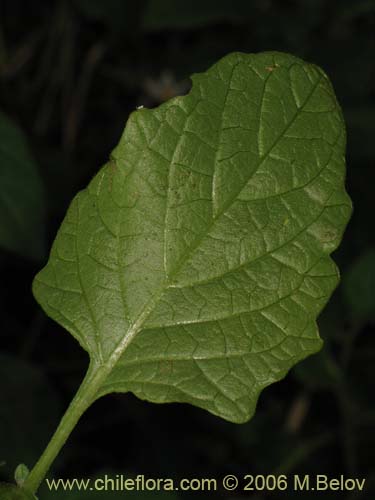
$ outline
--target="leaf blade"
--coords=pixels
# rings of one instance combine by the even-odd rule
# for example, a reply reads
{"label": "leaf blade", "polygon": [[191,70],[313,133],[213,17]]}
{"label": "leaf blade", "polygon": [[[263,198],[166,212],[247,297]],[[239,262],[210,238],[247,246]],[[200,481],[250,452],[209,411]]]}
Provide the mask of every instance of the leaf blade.
{"label": "leaf blade", "polygon": [[34,294],[44,309],[74,335],[98,365],[107,365],[109,375],[97,396],[117,390],[128,391],[155,402],[172,401],[191,402],[236,423],[251,417],[261,389],[283,376],[296,361],[321,348],[315,319],[339,280],[337,270],[329,255],[338,245],[352,208],[344,188],[345,160],[345,131],[340,110],[328,79],[321,70],[294,57],[279,53],[252,55],[236,53],[225,57],[205,73],[193,76],[193,88],[187,96],[177,97],[153,110],[142,109],[132,114],[122,137],[109,162],[74,200],[53,246],[49,263],[34,281]]}

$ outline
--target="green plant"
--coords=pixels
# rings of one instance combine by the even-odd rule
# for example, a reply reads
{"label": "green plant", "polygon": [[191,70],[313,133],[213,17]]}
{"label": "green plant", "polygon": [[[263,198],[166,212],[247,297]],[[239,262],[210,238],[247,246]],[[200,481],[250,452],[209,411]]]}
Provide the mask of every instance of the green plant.
{"label": "green plant", "polygon": [[47,266],[34,278],[33,293],[47,314],[64,326],[91,356],[87,375],[41,458],[21,485],[27,492],[35,493],[51,464],[83,413],[95,400],[108,393],[131,391],[141,398],[160,403],[174,401],[191,403],[235,423],[245,422],[252,416],[261,389],[283,377],[296,362],[321,348],[316,319],[338,282],[338,270],[329,255],[338,245],[351,212],[351,202],[344,189],[345,163],[345,127],[329,80],[322,70],[290,55],[270,52],[256,55],[230,54],[204,73],[192,76],[193,88],[188,95],[175,98],[153,110],[139,109],[130,116],[123,136],[110,159],[85,189],[75,197],[56,237]]}

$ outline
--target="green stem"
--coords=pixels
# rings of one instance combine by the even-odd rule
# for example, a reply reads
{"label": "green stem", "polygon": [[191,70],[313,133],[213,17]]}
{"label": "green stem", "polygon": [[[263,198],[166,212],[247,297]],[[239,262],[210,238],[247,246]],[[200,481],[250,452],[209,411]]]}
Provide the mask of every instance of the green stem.
{"label": "green stem", "polygon": [[60,451],[82,415],[98,396],[98,392],[111,371],[116,364],[123,353],[141,328],[158,301],[163,290],[161,288],[156,298],[150,300],[146,305],[135,322],[134,322],[125,335],[114,349],[111,355],[104,364],[90,363],[88,371],[81,385],[61,421],[56,431],[44,452],[26,479],[23,486],[25,490],[35,494],[54,460]]}
{"label": "green stem", "polygon": [[104,365],[98,369],[90,364],[88,371],[84,379],[75,396],[61,420],[55,432],[42,455],[24,482],[23,488],[31,493],[35,494],[55,459],[83,414],[94,401],[99,387],[108,374],[108,371]]}

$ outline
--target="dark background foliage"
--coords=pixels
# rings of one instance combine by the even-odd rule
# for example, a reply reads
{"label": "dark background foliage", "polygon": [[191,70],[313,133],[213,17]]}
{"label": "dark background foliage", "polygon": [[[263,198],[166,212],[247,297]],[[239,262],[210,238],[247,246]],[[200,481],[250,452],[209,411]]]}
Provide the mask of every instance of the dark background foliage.
{"label": "dark background foliage", "polygon": [[[375,121],[375,0],[72,0],[50,1],[0,0],[0,136],[0,354],[0,479],[10,479],[19,461],[31,466],[42,451],[81,380],[87,366],[87,357],[70,335],[42,314],[31,294],[31,280],[46,260],[48,250],[72,196],[92,178],[118,141],[129,113],[139,105],[154,106],[189,89],[189,74],[204,70],[230,51],[253,52],[271,50],[291,52],[321,66],[331,78],[346,119],[348,132],[348,168],[347,187],[354,204],[354,213],[341,246],[334,256],[342,272],[342,282],[319,321],[325,345],[322,351],[294,368],[283,381],[268,388],[260,397],[256,415],[248,424],[234,425],[188,405],[154,405],[140,401],[130,394],[109,396],[96,403],[82,419],[52,470],[54,477],[83,477],[107,471],[129,475],[144,474],[151,477],[222,477],[230,472],[239,476],[258,473],[315,474],[367,478],[366,492],[320,493],[319,498],[369,499],[375,488],[375,416],[374,393],[375,340],[374,335],[375,306],[374,155]],[[287,494],[224,492],[211,493],[217,499],[316,497],[317,493],[295,493],[289,489]],[[74,498],[69,493],[49,494],[45,491],[40,498]],[[200,498],[200,494],[178,493],[163,498]],[[144,498],[140,492],[130,498]],[[94,498],[113,498],[103,494]]]}

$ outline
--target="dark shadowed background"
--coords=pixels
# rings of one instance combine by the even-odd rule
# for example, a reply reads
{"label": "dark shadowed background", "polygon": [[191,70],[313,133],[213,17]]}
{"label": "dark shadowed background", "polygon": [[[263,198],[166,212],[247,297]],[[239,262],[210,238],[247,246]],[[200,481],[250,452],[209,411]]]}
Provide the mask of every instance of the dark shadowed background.
{"label": "dark shadowed background", "polygon": [[[245,425],[231,424],[189,405],[152,405],[129,394],[108,396],[94,404],[82,419],[51,471],[55,477],[88,477],[104,473],[178,478],[209,477],[220,478],[227,474],[324,474],[368,479],[366,492],[320,493],[319,498],[369,499],[375,490],[375,406],[374,402],[375,352],[375,201],[375,0],[96,0],[44,1],[0,0],[0,408],[0,479],[10,480],[18,462],[34,465],[84,375],[88,359],[75,340],[41,312],[31,294],[32,278],[45,262],[51,242],[73,196],[93,177],[118,141],[130,112],[140,105],[152,107],[173,96],[189,91],[189,74],[202,71],[231,51],[254,52],[269,50],[288,51],[322,67],[330,77],[346,118],[348,135],[348,167],[347,188],[353,200],[354,213],[341,246],[333,256],[342,271],[342,282],[319,320],[324,350],[295,367],[283,381],[267,388],[261,396],[255,417]],[[317,498],[315,493],[220,492],[210,494],[219,499]],[[42,493],[40,499],[126,498],[126,494]],[[206,498],[208,493],[139,494],[128,494],[130,498],[156,498],[177,499]]]}

